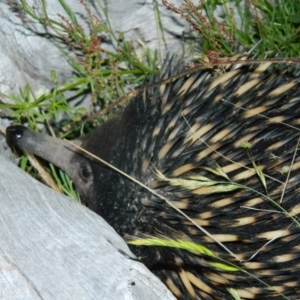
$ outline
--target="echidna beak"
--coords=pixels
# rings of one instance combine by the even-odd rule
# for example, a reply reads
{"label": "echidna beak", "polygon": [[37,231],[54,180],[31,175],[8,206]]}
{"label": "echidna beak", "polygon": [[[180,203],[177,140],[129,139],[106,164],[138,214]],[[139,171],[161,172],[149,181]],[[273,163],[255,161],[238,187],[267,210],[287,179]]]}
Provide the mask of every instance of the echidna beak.
{"label": "echidna beak", "polygon": [[[76,150],[74,147],[65,141],[60,139],[34,132],[23,126],[18,125],[16,126],[10,126],[6,128],[6,136],[7,142],[10,146],[19,148],[28,152],[36,155],[52,163],[63,170],[67,173],[72,177],[73,173],[77,170],[73,170],[72,167],[71,160]],[[75,140],[74,142],[80,146],[80,141]]]}

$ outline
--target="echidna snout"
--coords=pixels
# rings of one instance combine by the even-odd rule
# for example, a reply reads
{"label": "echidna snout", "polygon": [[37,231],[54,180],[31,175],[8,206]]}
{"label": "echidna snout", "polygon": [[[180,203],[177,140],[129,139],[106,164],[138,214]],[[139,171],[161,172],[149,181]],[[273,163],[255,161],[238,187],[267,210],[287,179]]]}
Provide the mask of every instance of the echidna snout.
{"label": "echidna snout", "polygon": [[[69,173],[89,207],[104,217],[121,236],[131,236],[132,251],[162,280],[179,299],[300,299],[300,240],[299,217],[300,160],[297,154],[297,143],[299,136],[300,103],[299,80],[293,67],[285,65],[254,64],[250,65],[231,65],[217,73],[214,69],[194,70],[187,75],[183,75],[166,63],[160,77],[155,79],[150,87],[135,97],[123,111],[90,134],[76,141],[76,143],[152,189],[153,193],[107,166],[102,164],[64,142],[33,133],[22,127],[8,127],[7,136],[9,141],[50,161]],[[188,218],[179,213],[174,207],[185,213]],[[164,80],[178,74],[171,80]],[[55,144],[55,152],[50,146]]]}

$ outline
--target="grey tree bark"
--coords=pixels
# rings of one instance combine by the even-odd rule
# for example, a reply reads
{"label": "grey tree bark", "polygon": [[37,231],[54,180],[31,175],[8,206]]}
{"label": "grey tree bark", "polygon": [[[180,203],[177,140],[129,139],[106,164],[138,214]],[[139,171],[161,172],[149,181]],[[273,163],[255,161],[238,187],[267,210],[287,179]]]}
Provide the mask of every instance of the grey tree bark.
{"label": "grey tree bark", "polygon": [[167,289],[143,264],[139,263],[129,249],[124,241],[102,218],[83,206],[45,186],[29,176],[2,155],[0,151],[0,299],[14,300],[21,299],[122,299],[175,299]]}

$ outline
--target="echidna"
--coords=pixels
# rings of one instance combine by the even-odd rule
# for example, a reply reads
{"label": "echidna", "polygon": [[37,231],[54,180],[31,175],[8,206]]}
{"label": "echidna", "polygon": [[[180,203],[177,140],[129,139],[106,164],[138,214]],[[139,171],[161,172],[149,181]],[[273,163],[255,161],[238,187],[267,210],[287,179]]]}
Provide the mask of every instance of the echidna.
{"label": "echidna", "polygon": [[149,190],[72,146],[64,141],[32,132],[21,126],[7,127],[7,138],[10,143],[40,156],[62,168],[70,175],[88,207],[105,218],[121,236],[129,238],[131,249],[169,288],[179,299],[300,299],[300,172],[300,158],[297,152],[300,129],[300,84],[296,71],[288,65],[273,65],[267,62],[256,64],[232,64],[217,71],[212,68],[193,70],[187,75],[179,75],[178,69],[167,62],[159,78],[154,79],[153,84],[135,97],[122,112],[91,133],[76,141],[79,145],[153,190]]}

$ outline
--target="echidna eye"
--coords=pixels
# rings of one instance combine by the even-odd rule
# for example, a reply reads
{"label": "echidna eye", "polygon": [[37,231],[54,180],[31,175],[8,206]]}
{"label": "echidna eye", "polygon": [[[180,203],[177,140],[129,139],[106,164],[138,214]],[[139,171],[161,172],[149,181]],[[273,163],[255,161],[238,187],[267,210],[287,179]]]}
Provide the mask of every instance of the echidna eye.
{"label": "echidna eye", "polygon": [[82,163],[80,167],[80,175],[81,179],[85,182],[88,182],[91,176],[92,172],[90,165],[86,163]]}

